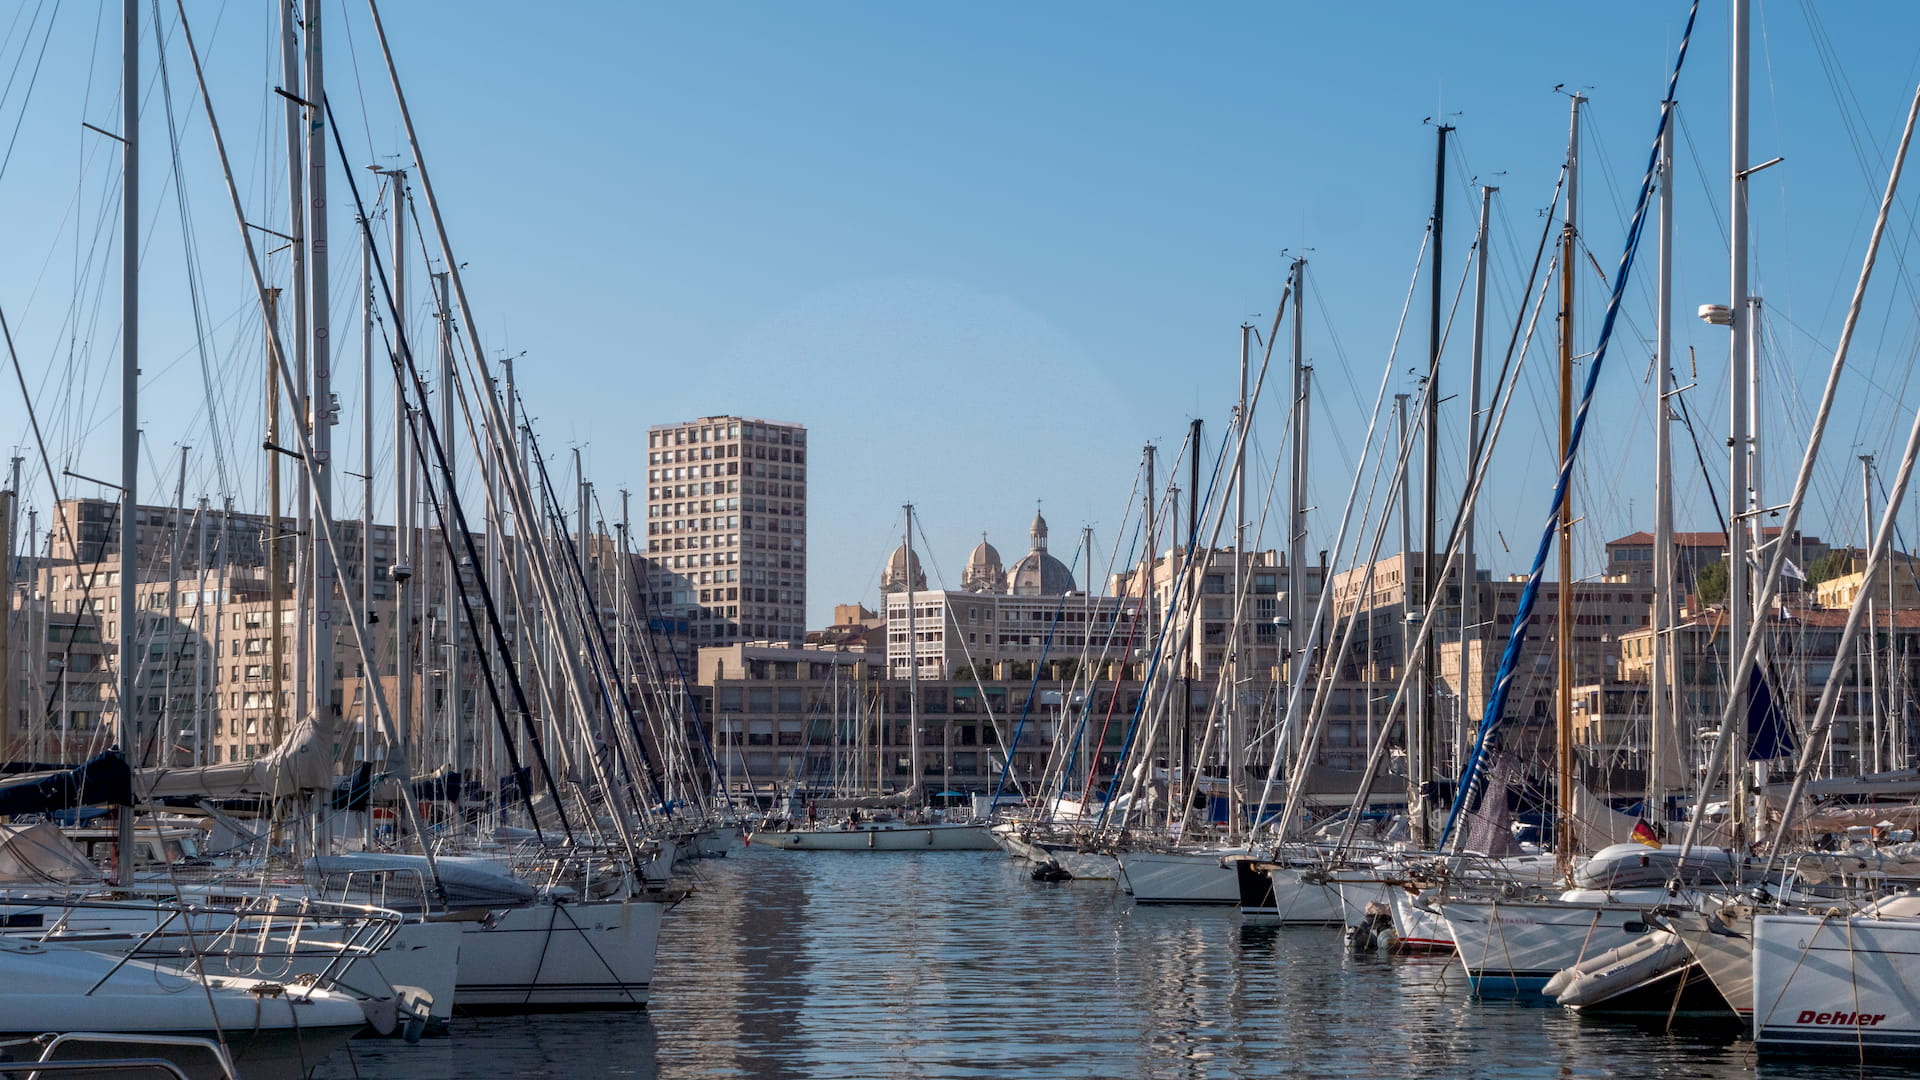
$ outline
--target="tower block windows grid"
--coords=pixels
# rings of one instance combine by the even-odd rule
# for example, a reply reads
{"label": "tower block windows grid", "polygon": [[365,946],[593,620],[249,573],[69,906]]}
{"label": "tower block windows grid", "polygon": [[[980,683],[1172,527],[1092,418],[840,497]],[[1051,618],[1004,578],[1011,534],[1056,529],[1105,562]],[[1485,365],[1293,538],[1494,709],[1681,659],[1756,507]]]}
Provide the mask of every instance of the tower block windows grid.
{"label": "tower block windows grid", "polygon": [[713,416],[683,423],[655,426],[649,431],[646,552],[658,576],[650,585],[662,615],[686,624],[689,635],[701,646],[755,640],[801,640],[805,634],[807,440],[804,426],[735,416]]}

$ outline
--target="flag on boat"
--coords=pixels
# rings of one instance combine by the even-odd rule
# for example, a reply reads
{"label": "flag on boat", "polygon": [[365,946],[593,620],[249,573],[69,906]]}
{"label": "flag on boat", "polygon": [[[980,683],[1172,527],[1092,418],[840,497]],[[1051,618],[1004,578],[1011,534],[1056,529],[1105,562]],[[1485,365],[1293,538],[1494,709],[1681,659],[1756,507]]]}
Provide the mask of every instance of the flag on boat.
{"label": "flag on boat", "polygon": [[1646,821],[1642,820],[1635,825],[1630,834],[1631,840],[1646,845],[1655,849],[1661,849],[1662,845],[1653,829]]}

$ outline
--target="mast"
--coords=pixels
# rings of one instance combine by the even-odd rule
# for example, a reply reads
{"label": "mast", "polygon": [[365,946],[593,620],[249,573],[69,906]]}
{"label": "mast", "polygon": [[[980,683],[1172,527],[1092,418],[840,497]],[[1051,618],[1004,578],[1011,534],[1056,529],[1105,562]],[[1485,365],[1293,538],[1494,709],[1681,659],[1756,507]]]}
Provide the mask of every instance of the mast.
{"label": "mast", "polygon": [[[1574,768],[1572,706],[1572,684],[1574,677],[1574,637],[1572,551],[1572,494],[1569,489],[1561,500],[1559,530],[1556,635],[1557,658],[1556,701],[1557,814],[1555,831],[1556,851],[1563,871],[1569,869],[1574,847]],[[1567,180],[1560,257],[1559,370],[1560,380],[1559,459],[1565,462],[1571,435],[1573,406],[1573,348],[1576,271],[1574,259],[1577,230],[1577,203],[1580,144],[1580,106],[1586,99],[1576,92],[1570,95],[1570,127],[1567,158]]]}
{"label": "mast", "polygon": [[[29,638],[33,645],[33,651],[29,658],[29,687],[33,694],[34,707],[29,710],[30,742],[35,760],[44,760],[49,756],[46,751],[45,707],[43,703],[47,700],[45,674],[48,669],[47,610],[51,605],[35,604],[27,609]],[[26,550],[31,553],[39,552],[37,510],[29,509],[27,513],[28,523]],[[36,574],[36,581],[49,579]]]}
{"label": "mast", "polygon": [[[374,611],[373,583],[375,576],[373,535],[376,458],[374,448],[374,414],[375,410],[373,329],[375,314],[375,301],[372,270],[371,229],[357,229],[360,241],[361,338],[362,452],[363,510],[361,524],[360,609],[363,617],[372,619]],[[377,656],[364,656],[362,662],[360,725],[363,763],[373,761],[374,727],[371,716],[373,683],[381,674]]]}
{"label": "mast", "polygon": [[[309,240],[305,227],[307,213],[303,167],[301,91],[305,79],[300,62],[298,0],[276,0],[279,10],[284,109],[289,220],[290,296],[293,383],[284,386],[289,414],[297,424],[307,423],[307,383],[309,368],[309,314],[306,306]],[[292,624],[295,715],[306,715],[309,624],[305,612],[307,554],[304,548],[308,527],[308,478],[305,470],[296,470],[295,528],[290,532],[294,558],[293,591],[296,609]],[[273,633],[276,648],[275,689],[269,736],[277,746],[287,733],[287,717],[282,701],[284,651],[278,641],[286,626],[276,596]],[[270,386],[281,382],[273,354],[274,323],[268,322]],[[270,531],[277,546],[282,535],[279,507],[276,502]],[[274,445],[279,447],[277,415],[273,421]],[[270,485],[278,484],[277,468],[270,470]]]}
{"label": "mast", "polygon": [[[1419,559],[1424,609],[1431,609],[1442,594],[1430,562],[1435,547],[1438,494],[1438,407],[1440,395],[1440,359],[1443,331],[1443,237],[1445,214],[1445,176],[1447,137],[1454,127],[1443,123],[1437,126],[1432,229],[1433,263],[1430,274],[1430,341],[1428,383],[1425,389],[1424,452],[1423,541]],[[1434,769],[1436,702],[1436,652],[1431,634],[1420,641],[1420,711],[1413,779],[1420,785],[1415,824],[1415,839],[1423,850],[1432,846],[1427,782],[1433,779]]]}
{"label": "mast", "polygon": [[[409,407],[403,385],[396,380],[392,405],[394,472],[394,566],[389,575],[394,583],[394,627],[392,632],[396,682],[394,746],[389,748],[384,769],[410,783],[411,735],[414,687],[411,638],[416,606],[413,590],[407,588],[416,568],[413,564],[412,500],[413,448],[409,428]],[[407,187],[404,169],[382,173],[393,181],[390,290],[397,340],[406,330],[405,253]],[[407,815],[395,817],[396,833]]]}
{"label": "mast", "polygon": [[185,519],[184,506],[184,492],[189,446],[181,446],[177,481],[170,533],[169,578],[167,594],[168,622],[162,645],[162,653],[164,658],[162,706],[156,721],[160,729],[159,752],[161,764],[174,764],[173,744],[178,734],[174,712],[174,677],[181,644],[186,636],[179,629],[179,587],[183,538],[181,530]]}
{"label": "mast", "polygon": [[[201,632],[202,640],[195,643],[193,710],[194,749],[192,764],[199,767],[207,764],[208,723],[209,704],[207,700],[206,679],[208,668],[204,632],[207,628],[207,613],[206,583],[208,579],[207,525],[210,514],[209,500],[203,495],[197,500],[196,517],[196,573],[198,588],[194,601],[195,625]],[[215,576],[216,588],[224,588],[224,583]]]}
{"label": "mast", "polygon": [[[1466,473],[1468,485],[1477,471],[1481,453],[1482,382],[1485,340],[1489,246],[1490,200],[1498,188],[1483,184],[1475,241],[1475,284],[1469,386],[1469,401]],[[1468,696],[1469,642],[1477,643],[1480,636],[1473,624],[1477,598],[1476,523],[1477,498],[1466,501],[1461,537],[1462,557],[1459,638],[1459,684],[1455,687],[1464,717]],[[1464,721],[1456,725],[1461,763],[1471,751],[1470,725]]]}
{"label": "mast", "polygon": [[[122,321],[120,526],[117,661],[119,742],[130,764],[141,763],[139,724],[135,718],[137,662],[135,631],[138,620],[135,583],[138,568],[136,523],[139,441],[138,423],[139,261],[139,0],[123,0],[122,135],[123,194],[122,201]],[[133,809],[125,806],[118,811],[117,882],[129,887],[133,872]]]}
{"label": "mast", "polygon": [[[1750,381],[1746,368],[1750,358],[1748,347],[1748,206],[1747,195],[1749,39],[1750,0],[1732,0],[1732,53],[1730,269],[1730,454],[1727,618],[1728,622],[1728,690],[1736,716],[1745,716],[1748,673],[1731,667],[1743,653],[1750,628],[1749,575],[1750,541],[1741,519],[1747,508],[1749,482],[1747,453]],[[1744,775],[1747,770],[1745,724],[1735,724],[1728,730],[1728,802],[1733,825],[1733,847],[1745,841]]]}
{"label": "mast", "polygon": [[1156,640],[1153,590],[1158,551],[1156,509],[1157,500],[1156,479],[1157,449],[1150,443],[1143,448],[1145,475],[1145,491],[1143,497],[1143,520],[1145,540],[1143,547],[1143,565],[1139,583],[1140,615],[1145,631],[1146,650],[1150,656]]}
{"label": "mast", "polygon": [[[1225,719],[1228,813],[1228,834],[1230,839],[1238,840],[1245,811],[1243,786],[1246,724],[1242,712],[1243,703],[1241,650],[1242,628],[1237,621],[1230,624],[1229,671],[1229,696]],[[1232,469],[1234,500],[1233,567],[1233,611],[1241,613],[1245,594],[1245,449],[1247,444],[1248,408],[1248,378],[1253,326],[1244,321],[1241,327],[1238,374],[1238,397],[1235,414],[1237,448]]]}
{"label": "mast", "polygon": [[[442,609],[440,622],[447,651],[444,685],[448,765],[464,777],[464,730],[461,700],[460,627],[455,615],[460,606],[463,586],[458,556],[442,548],[439,559],[445,571],[442,581]],[[448,274],[443,271],[433,275],[438,316],[438,385],[441,433],[448,442],[444,468],[442,506],[452,507],[458,497],[453,440],[456,418],[453,381],[452,317],[448,294]]]}
{"label": "mast", "polygon": [[910,801],[919,799],[921,769],[920,754],[918,665],[917,650],[917,628],[913,541],[913,505],[909,503],[904,505],[905,517],[905,565],[904,569],[908,618],[910,783],[908,788]]}
{"label": "mast", "polygon": [[[1180,631],[1182,686],[1182,716],[1181,737],[1182,759],[1190,768],[1197,781],[1201,764],[1192,761],[1193,658],[1196,652],[1195,637],[1201,622],[1193,615],[1199,610],[1194,604],[1188,603],[1189,612],[1176,625]],[[1198,512],[1200,500],[1200,464],[1202,419],[1194,418],[1190,427],[1189,477],[1186,558],[1182,570],[1187,573],[1198,558],[1197,545]],[[1204,574],[1207,563],[1202,563],[1198,574]]]}
{"label": "mast", "polygon": [[282,558],[283,544],[281,472],[279,459],[280,379],[274,355],[274,329],[278,316],[279,288],[263,289],[264,319],[266,327],[266,445],[268,496],[268,519],[266,529],[266,548],[268,592],[270,602],[269,653],[271,665],[271,695],[268,728],[269,735],[276,746],[285,733],[285,715],[283,707],[285,680],[284,620],[282,598],[282,583],[285,572]]}
{"label": "mast", "polygon": [[1672,369],[1672,319],[1674,192],[1673,177],[1673,101],[1663,105],[1668,115],[1662,131],[1658,176],[1660,199],[1656,321],[1655,502],[1655,536],[1652,566],[1655,600],[1651,621],[1652,638],[1649,789],[1648,812],[1656,822],[1665,823],[1667,793],[1685,787],[1687,758],[1684,744],[1680,739],[1674,676],[1672,627],[1675,619],[1673,548],[1673,488],[1670,399],[1674,391]]}
{"label": "mast", "polygon": [[[1872,583],[1876,580],[1877,566],[1869,566],[1862,588],[1870,594],[1866,609],[1869,632],[1869,642],[1866,648],[1870,689],[1866,729],[1869,740],[1865,762],[1856,762],[1856,773],[1862,765],[1875,773],[1886,768],[1882,753],[1878,652],[1877,646],[1871,640],[1875,626],[1875,599],[1872,593]],[[1869,552],[1873,549],[1875,532],[1873,514],[1872,474],[1874,454],[1860,455],[1862,479],[1865,550]]]}
{"label": "mast", "polygon": [[[1415,619],[1412,586],[1409,574],[1411,567],[1412,494],[1407,469],[1409,463],[1409,393],[1394,394],[1401,462],[1397,477],[1400,493],[1400,542],[1402,554],[1402,575],[1399,654],[1403,663],[1412,663],[1412,627]],[[1424,836],[1426,828],[1424,806],[1423,783],[1415,766],[1418,741],[1414,733],[1420,706],[1417,700],[1409,701],[1408,748],[1408,805],[1413,808],[1416,828]],[[1391,709],[1386,722],[1391,726]]]}
{"label": "mast", "polygon": [[[324,0],[306,0],[304,24],[306,99],[311,103],[306,120],[309,213],[307,224],[311,353],[311,378],[307,412],[312,455],[311,516],[332,521],[331,429],[337,413],[331,388],[330,292],[327,207],[327,149],[321,25]],[[313,567],[311,672],[314,717],[317,728],[325,733],[337,730],[332,698],[335,691],[335,611],[338,571],[332,546],[314,541],[312,529],[306,541]]]}
{"label": "mast", "polygon": [[[1304,280],[1306,261],[1303,257],[1294,259],[1292,270],[1292,389],[1293,411],[1290,445],[1290,502],[1288,524],[1288,585],[1287,616],[1288,678],[1294,678],[1293,665],[1302,653],[1300,637],[1307,620],[1305,599],[1306,589],[1305,558],[1307,499],[1307,458],[1309,450],[1308,382],[1310,375],[1305,366],[1303,335]],[[1282,718],[1282,731],[1292,718]]]}
{"label": "mast", "polygon": [[[15,679],[12,635],[16,608],[25,624],[22,628],[25,641],[32,641],[31,606],[31,589],[18,605],[15,601],[16,548],[18,541],[18,518],[21,456],[12,457],[8,486],[0,496],[4,501],[0,506],[0,597],[4,598],[5,607],[0,609],[0,729],[13,724]],[[28,736],[27,753],[33,761],[30,724],[22,724],[23,733]]]}

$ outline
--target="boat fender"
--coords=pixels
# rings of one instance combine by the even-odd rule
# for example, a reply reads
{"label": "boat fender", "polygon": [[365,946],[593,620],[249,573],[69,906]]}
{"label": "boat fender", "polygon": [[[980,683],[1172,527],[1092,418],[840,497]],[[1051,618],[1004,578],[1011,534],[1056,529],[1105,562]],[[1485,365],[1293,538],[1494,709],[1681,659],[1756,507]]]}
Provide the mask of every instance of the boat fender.
{"label": "boat fender", "polygon": [[1543,995],[1557,999],[1561,992],[1565,990],[1568,984],[1572,981],[1575,968],[1566,968],[1560,970],[1550,977],[1542,990]]}
{"label": "boat fender", "polygon": [[383,1037],[393,1035],[399,1026],[399,1011],[398,1002],[392,997],[368,998],[360,1002],[363,1013],[369,1025],[375,1033]]}

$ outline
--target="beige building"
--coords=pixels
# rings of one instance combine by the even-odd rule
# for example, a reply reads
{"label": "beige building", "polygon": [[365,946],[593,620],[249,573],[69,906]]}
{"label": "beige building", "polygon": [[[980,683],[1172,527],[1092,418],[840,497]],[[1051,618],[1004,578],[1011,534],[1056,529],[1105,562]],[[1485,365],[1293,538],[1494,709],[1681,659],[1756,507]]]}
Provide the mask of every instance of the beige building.
{"label": "beige building", "polygon": [[662,616],[683,619],[697,645],[764,639],[801,640],[805,632],[807,505],[807,439],[802,426],[731,416],[711,416],[685,423],[653,427],[649,436],[646,553],[664,577],[652,587],[656,597],[663,594]]}
{"label": "beige building", "polygon": [[[1186,548],[1176,547],[1156,556],[1150,566],[1129,569],[1113,576],[1111,590],[1117,595],[1137,600],[1145,594],[1153,625],[1172,634],[1168,644],[1173,650],[1163,660],[1188,679],[1217,679],[1229,661],[1234,641],[1233,628],[1238,614],[1238,658],[1242,680],[1269,685],[1283,675],[1284,651],[1288,643],[1287,604],[1292,578],[1280,555],[1273,550],[1240,552],[1230,548],[1212,549],[1195,558]],[[1310,613],[1298,632],[1308,633],[1313,605],[1318,602],[1324,567],[1306,567],[1304,607]],[[1247,591],[1243,600],[1235,595],[1236,583]],[[1175,622],[1171,627],[1162,627],[1170,612]]]}
{"label": "beige building", "polygon": [[[1891,566],[1878,577],[1871,599],[1880,609],[1895,608],[1901,609],[1920,608],[1920,579],[1916,578],[1918,564],[1911,556],[1897,555],[1891,561]],[[1843,610],[1849,609],[1865,583],[1866,575],[1862,569],[1818,582],[1815,586],[1816,601],[1821,608]],[[1855,564],[1863,564],[1865,559],[1858,559]]]}
{"label": "beige building", "polygon": [[[701,649],[701,715],[708,719],[718,780],[741,796],[799,791],[808,795],[903,789],[918,781],[925,792],[987,793],[999,786],[1004,764],[1011,758],[1010,790],[1033,792],[1059,739],[1076,739],[1080,779],[1089,768],[1098,782],[1110,781],[1126,737],[1126,720],[1141,703],[1138,682],[1087,684],[1086,680],[971,678],[885,679],[876,653],[761,643]],[[918,713],[919,762],[909,752],[916,739],[910,719]]]}

